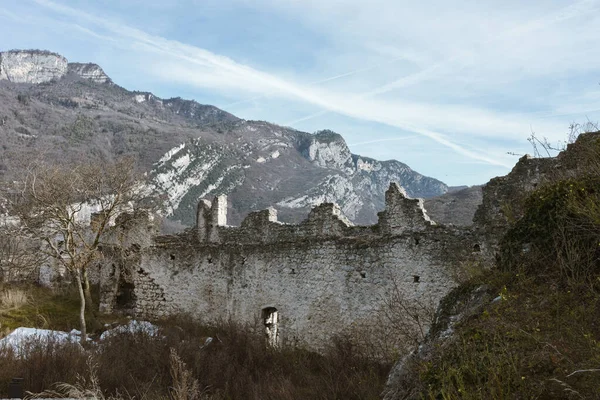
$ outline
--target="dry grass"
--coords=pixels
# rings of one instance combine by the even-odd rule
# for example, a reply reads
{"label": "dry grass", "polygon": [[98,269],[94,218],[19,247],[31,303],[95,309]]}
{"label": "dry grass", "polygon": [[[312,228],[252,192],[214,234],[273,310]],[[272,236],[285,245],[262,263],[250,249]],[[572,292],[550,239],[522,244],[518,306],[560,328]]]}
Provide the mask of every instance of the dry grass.
{"label": "dry grass", "polygon": [[19,308],[24,306],[28,304],[30,300],[28,293],[24,290],[20,288],[5,288],[0,291],[0,312],[7,311]]}
{"label": "dry grass", "polygon": [[[62,344],[54,342],[26,344],[27,359],[20,357],[8,350],[0,351],[0,398],[12,377],[21,376],[25,378],[24,389],[33,392],[51,390],[67,395],[88,394],[88,398],[129,398],[153,400],[170,398],[178,400],[207,399],[215,400],[226,399],[236,400],[337,399],[361,400],[378,399],[386,380],[391,365],[375,362],[351,343],[340,339],[331,344],[326,354],[319,354],[292,347],[270,348],[261,334],[252,334],[248,327],[225,323],[215,326],[207,326],[182,318],[163,322],[160,334],[153,336],[142,332],[115,336],[85,351],[76,344]],[[207,336],[214,338],[211,344],[203,347]],[[90,369],[89,356],[94,360],[94,368]]]}
{"label": "dry grass", "polygon": [[170,372],[173,383],[170,389],[170,393],[172,400],[199,400],[203,398],[200,389],[198,381],[193,377],[192,372],[188,369],[186,365],[178,355],[175,349],[171,348],[170,351]]}
{"label": "dry grass", "polygon": [[86,364],[87,370],[86,369],[87,376],[78,373],[76,376],[76,382],[72,384],[64,382],[54,384],[55,389],[51,390],[46,390],[40,393],[34,393],[28,392],[28,398],[31,399],[56,398],[68,398],[94,400],[105,400],[105,397],[100,387],[97,370],[98,368],[92,357],[89,357]]}

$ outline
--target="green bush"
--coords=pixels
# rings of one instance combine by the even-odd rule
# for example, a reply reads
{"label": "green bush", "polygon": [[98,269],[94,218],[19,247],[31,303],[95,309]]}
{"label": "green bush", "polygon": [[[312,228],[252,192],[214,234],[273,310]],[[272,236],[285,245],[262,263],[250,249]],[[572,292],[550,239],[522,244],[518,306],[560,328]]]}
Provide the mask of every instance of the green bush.
{"label": "green bush", "polygon": [[[600,286],[600,176],[594,162],[579,171],[581,175],[556,179],[532,193],[525,201],[523,217],[516,221],[501,241],[499,258],[496,267],[474,283],[490,287],[498,293],[497,299],[483,308],[481,312],[460,322],[455,328],[452,338],[436,349],[429,358],[416,364],[413,372],[421,397],[431,399],[600,399],[600,297],[598,293]],[[470,291],[471,282],[461,285],[464,291]]]}
{"label": "green bush", "polygon": [[537,190],[526,200],[524,216],[508,231],[501,243],[501,256],[499,262],[500,268],[506,271],[530,274],[534,273],[539,277],[560,275],[561,283],[575,285],[583,283],[594,289],[600,287],[598,276],[600,272],[600,177],[594,174],[560,181]]}

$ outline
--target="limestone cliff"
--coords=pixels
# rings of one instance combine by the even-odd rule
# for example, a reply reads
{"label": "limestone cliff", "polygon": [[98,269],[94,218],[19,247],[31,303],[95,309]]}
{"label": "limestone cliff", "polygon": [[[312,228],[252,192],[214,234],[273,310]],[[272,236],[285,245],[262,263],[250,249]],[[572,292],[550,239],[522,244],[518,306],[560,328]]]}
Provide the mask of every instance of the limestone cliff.
{"label": "limestone cliff", "polygon": [[38,50],[12,50],[4,52],[0,52],[0,80],[6,80],[15,83],[24,83],[35,84],[44,83],[62,78],[68,73],[72,73],[82,78],[91,80],[96,83],[112,83],[111,79],[107,76],[100,66],[92,63],[68,63],[67,59],[63,56],[53,52]]}
{"label": "limestone cliff", "polygon": [[382,194],[392,181],[399,182],[410,197],[429,197],[445,193],[447,186],[440,181],[421,175],[403,163],[394,160],[380,161],[352,154],[341,135],[330,131],[322,131],[312,135],[257,121],[237,121],[237,126],[228,132],[229,143],[225,145],[215,145],[199,139],[173,148],[156,163],[151,174],[155,186],[160,193],[166,193],[169,198],[169,207],[175,218],[191,224],[195,202],[198,197],[220,194],[231,194],[233,209],[231,221],[238,224],[245,215],[234,212],[274,206],[285,222],[297,222],[304,218],[311,208],[322,203],[333,202],[338,203],[343,214],[356,224],[368,224],[376,222],[376,213],[385,207]]}
{"label": "limestone cliff", "polygon": [[352,155],[347,145],[342,136],[329,130],[324,130],[318,132],[310,138],[310,142],[303,152],[306,158],[320,167],[353,171]]}
{"label": "limestone cliff", "polygon": [[0,80],[6,80],[16,83],[27,83],[38,84],[61,78],[66,74],[68,66],[67,59],[61,55],[47,51],[31,50],[13,50],[5,52],[0,52]]}
{"label": "limestone cliff", "polygon": [[89,79],[96,83],[112,83],[111,79],[107,76],[100,66],[96,64],[90,63],[69,63],[67,68],[68,73],[73,73],[85,79]]}

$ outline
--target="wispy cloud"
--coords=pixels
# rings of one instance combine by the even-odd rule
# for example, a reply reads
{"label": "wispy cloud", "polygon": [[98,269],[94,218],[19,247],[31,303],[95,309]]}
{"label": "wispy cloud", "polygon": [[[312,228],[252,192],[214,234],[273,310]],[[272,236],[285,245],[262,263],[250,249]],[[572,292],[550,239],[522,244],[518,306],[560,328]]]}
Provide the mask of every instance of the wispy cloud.
{"label": "wispy cloud", "polygon": [[[178,62],[187,62],[189,66],[173,63],[167,69],[157,72],[162,74],[164,78],[173,78],[206,87],[226,87],[258,92],[272,91],[277,94],[297,98],[328,110],[355,118],[370,120],[409,130],[429,138],[465,156],[497,165],[509,166],[509,164],[467,149],[449,139],[443,134],[402,121],[402,109],[430,114],[437,112],[421,105],[377,103],[362,101],[358,98],[350,99],[345,95],[306,88],[236,62],[230,58],[218,55],[203,49],[149,34],[137,29],[115,23],[48,0],[35,0],[36,3],[60,13],[90,22],[120,37],[134,42],[138,45],[142,45],[145,50],[154,52],[170,57]],[[205,74],[197,67],[209,69],[210,74]]]}
{"label": "wispy cloud", "polygon": [[[308,104],[317,109],[313,113],[295,118],[287,125],[299,125],[329,112],[364,121],[372,121],[418,134],[473,160],[506,167],[514,163],[495,142],[522,139],[532,128],[551,137],[560,136],[566,127],[554,119],[573,111],[566,103],[542,96],[541,100],[527,98],[527,87],[520,87],[527,77],[549,76],[545,84],[551,84],[553,79],[579,71],[599,70],[600,58],[585,47],[600,37],[599,1],[587,0],[544,8],[514,3],[516,12],[498,11],[486,2],[464,9],[435,1],[434,14],[426,7],[409,7],[379,0],[372,4],[357,0],[348,0],[341,8],[336,0],[278,1],[270,0],[240,1],[249,6],[268,7],[290,13],[321,30],[325,27],[360,58],[361,52],[374,58],[364,57],[362,63],[338,69],[339,73],[314,79],[290,79],[264,68],[254,67],[200,47],[156,35],[49,0],[33,0],[37,4],[72,21],[73,27],[99,39],[112,40],[115,44],[135,51],[158,55],[150,68],[152,73],[163,80],[231,94],[236,93],[242,100],[228,103],[227,107],[273,98]],[[360,91],[347,84],[357,77],[370,85],[361,84]],[[591,54],[587,63],[574,57],[585,50]],[[375,139],[353,143],[359,145],[395,140]],[[335,62],[336,54],[326,54],[326,60]],[[597,110],[597,102],[581,109]],[[401,66],[394,64],[399,60],[406,62]],[[526,107],[514,105],[518,101]],[[477,148],[486,142],[486,148]]]}
{"label": "wispy cloud", "polygon": [[24,22],[27,20],[26,19],[11,12],[5,9],[0,9],[0,15],[18,22]]}
{"label": "wispy cloud", "polygon": [[403,141],[407,141],[407,140],[419,137],[420,136],[413,135],[409,136],[405,136],[392,138],[379,139],[366,141],[351,143],[350,142],[349,146],[356,146],[370,144],[385,142]]}

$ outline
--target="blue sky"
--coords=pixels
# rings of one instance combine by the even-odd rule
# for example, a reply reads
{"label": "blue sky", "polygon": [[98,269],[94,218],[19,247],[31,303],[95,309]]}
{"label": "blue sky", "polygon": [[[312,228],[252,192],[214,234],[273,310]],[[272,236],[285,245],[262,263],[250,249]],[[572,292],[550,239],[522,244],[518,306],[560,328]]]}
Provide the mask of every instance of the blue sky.
{"label": "blue sky", "polygon": [[489,178],[507,173],[519,157],[507,153],[525,154],[532,151],[526,139],[532,131],[553,141],[564,140],[570,122],[600,121],[600,0],[568,1],[440,1],[416,2],[385,0],[161,0],[1,0],[0,5],[0,49],[37,48],[58,52],[72,61],[98,63],[116,83],[128,89],[150,91],[161,97],[182,97],[217,106],[245,119],[265,120],[310,132],[327,128],[343,134],[353,152],[378,159],[399,159],[418,171],[452,185],[485,183]]}

